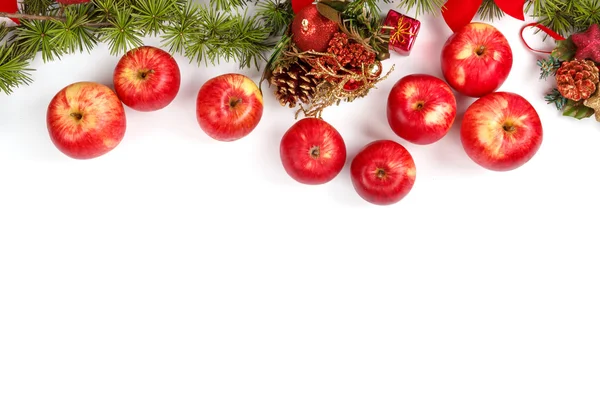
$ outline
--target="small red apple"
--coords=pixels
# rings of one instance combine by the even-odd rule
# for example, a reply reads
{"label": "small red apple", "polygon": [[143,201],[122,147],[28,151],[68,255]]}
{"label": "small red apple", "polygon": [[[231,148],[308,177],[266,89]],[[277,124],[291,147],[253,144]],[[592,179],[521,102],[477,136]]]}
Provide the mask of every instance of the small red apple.
{"label": "small red apple", "polygon": [[343,138],[334,127],[322,119],[309,117],[300,120],[290,127],[283,136],[280,143],[280,156],[285,171],[294,179],[300,183],[314,185],[327,183],[336,177],[342,170],[346,160],[346,147]]}
{"label": "small red apple", "polygon": [[472,97],[479,97],[497,90],[506,80],[512,68],[513,62],[512,50],[506,38],[498,29],[491,25],[479,22],[473,22],[461,28],[448,38],[443,47],[441,55],[441,63],[443,76],[453,89],[462,94]]}
{"label": "small red apple", "polygon": [[180,70],[176,61],[167,51],[151,46],[142,46],[131,50],[121,57],[115,68],[113,75],[113,82],[116,93],[124,104],[137,111],[154,111],[164,108],[174,100],[180,88]]}
{"label": "small red apple", "polygon": [[400,137],[410,142],[421,145],[434,143],[444,137],[450,129],[455,121],[457,108],[456,98],[448,85],[442,80],[434,76],[422,74],[411,74],[403,77],[393,86],[388,96],[387,105],[387,119],[392,130]]}
{"label": "small red apple", "polygon": [[51,140],[58,149],[66,155],[76,159],[88,159],[100,156],[108,152],[117,146],[124,136],[126,128],[126,119],[124,107],[115,93],[108,87],[102,84],[93,82],[78,82],[69,85],[60,90],[51,100],[47,109],[47,127]]}
{"label": "small red apple", "polygon": [[202,130],[214,139],[222,141],[233,141],[243,138],[256,128],[262,117],[263,111],[263,97],[256,83],[245,75],[234,73],[227,73],[212,78],[203,84],[198,93],[196,104],[196,112],[197,120]]}
{"label": "small red apple", "polygon": [[414,184],[416,176],[416,168],[412,156],[404,146],[392,140],[377,140],[366,145],[353,159],[351,165],[351,180],[356,191],[364,200],[377,205],[388,205],[396,203],[405,197],[411,190]]}
{"label": "small red apple", "polygon": [[498,171],[507,171],[520,167],[531,159],[537,152],[542,144],[543,136],[543,128],[538,113],[526,99],[519,95],[507,92],[495,92],[482,97],[474,102],[467,110],[463,118],[461,129],[461,142],[468,156],[479,165],[488,169]]}

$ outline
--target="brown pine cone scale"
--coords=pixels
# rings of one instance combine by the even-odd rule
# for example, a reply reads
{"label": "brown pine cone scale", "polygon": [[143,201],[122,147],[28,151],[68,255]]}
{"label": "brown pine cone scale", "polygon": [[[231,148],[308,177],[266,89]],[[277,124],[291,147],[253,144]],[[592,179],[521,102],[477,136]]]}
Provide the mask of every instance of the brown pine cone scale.
{"label": "brown pine cone scale", "polygon": [[590,60],[584,60],[574,59],[574,60],[563,63],[556,73],[557,87],[562,96],[568,99],[575,101],[585,100],[592,96],[597,90],[600,78],[598,68],[594,62]]}
{"label": "brown pine cone scale", "polygon": [[315,77],[307,75],[311,68],[300,61],[285,67],[277,67],[273,72],[270,81],[271,85],[276,86],[275,95],[282,106],[288,105],[290,108],[294,108],[298,103],[308,103],[313,94],[318,83],[318,81]]}

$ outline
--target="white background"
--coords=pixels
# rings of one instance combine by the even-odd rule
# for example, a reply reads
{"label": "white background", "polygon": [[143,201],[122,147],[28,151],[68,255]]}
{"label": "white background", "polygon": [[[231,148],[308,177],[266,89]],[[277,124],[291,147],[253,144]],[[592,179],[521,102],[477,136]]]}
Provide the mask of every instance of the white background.
{"label": "white background", "polygon": [[[422,17],[423,27],[410,57],[394,55],[384,63],[385,71],[395,64],[394,73],[366,98],[326,110],[324,118],[342,133],[348,149],[347,165],[335,180],[323,186],[301,186],[286,175],[279,161],[279,140],[294,121],[294,111],[280,106],[266,87],[264,116],[255,131],[239,142],[218,143],[199,129],[194,115],[197,90],[208,78],[238,69],[236,64],[200,67],[178,56],[183,78],[178,98],[164,110],[146,114],[127,109],[127,135],[118,147],[99,159],[80,161],[63,156],[51,143],[45,125],[46,106],[57,91],[74,81],[91,80],[109,84],[118,58],[110,56],[104,46],[51,63],[35,62],[34,83],[0,99],[0,400],[84,399],[329,400],[335,399],[588,400],[600,398],[600,258],[598,254],[600,143],[600,125],[592,118],[583,122],[560,116],[542,97],[552,83],[538,80],[537,55],[525,49],[517,33],[523,22],[507,19],[494,23],[506,35],[514,50],[515,65],[502,90],[517,92],[534,104],[544,122],[544,144],[532,161],[516,171],[499,173],[481,169],[466,156],[459,142],[460,117],[473,99],[459,97],[459,119],[445,139],[428,146],[412,145],[395,136],[386,122],[385,106],[390,87],[406,73],[428,73],[441,77],[439,52],[450,31],[441,19]],[[412,153],[417,166],[417,182],[408,197],[393,206],[374,206],[362,200],[352,189],[348,166],[354,154],[371,140],[396,139]],[[258,82],[260,71],[250,69],[242,71]],[[533,43],[549,48],[530,32]]]}

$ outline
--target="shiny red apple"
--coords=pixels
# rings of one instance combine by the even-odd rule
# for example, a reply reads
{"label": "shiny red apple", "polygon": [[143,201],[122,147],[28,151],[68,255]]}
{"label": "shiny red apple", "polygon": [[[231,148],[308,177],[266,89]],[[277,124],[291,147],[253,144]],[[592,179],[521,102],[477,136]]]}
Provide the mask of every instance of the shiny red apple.
{"label": "shiny red apple", "polygon": [[167,51],[151,46],[142,46],[131,50],[121,57],[114,70],[113,81],[115,91],[124,104],[137,111],[154,111],[164,108],[174,100],[180,88],[180,70],[176,61]]}
{"label": "shiny red apple", "polygon": [[457,106],[456,99],[448,84],[435,76],[423,74],[413,74],[405,76],[395,83],[388,96],[387,105],[387,119],[392,130],[400,137],[410,142],[421,145],[434,143],[444,137],[455,122]]}
{"label": "shiny red apple", "polygon": [[461,142],[468,156],[479,165],[488,169],[498,171],[506,171],[515,169],[527,163],[537,152],[541,146],[543,138],[543,127],[539,116],[535,109],[526,99],[519,95],[507,92],[495,92],[482,97],[474,102],[467,110],[463,118],[461,129]]}
{"label": "shiny red apple", "polygon": [[115,148],[123,139],[126,129],[126,119],[124,107],[115,93],[108,87],[102,84],[93,82],[78,82],[69,85],[60,90],[51,100],[48,106],[46,115],[47,127],[52,142],[61,152],[75,159],[89,159],[103,155]]}
{"label": "shiny red apple", "polygon": [[488,23],[474,22],[464,26],[454,33],[444,44],[441,55],[441,63],[443,75],[445,79],[453,89],[462,94],[472,97],[479,97],[497,90],[506,80],[512,68],[513,62],[513,56],[511,47],[504,35],[496,28]]}
{"label": "shiny red apple", "polygon": [[356,191],[364,200],[377,205],[388,205],[396,203],[403,199],[413,188],[416,177],[416,169],[414,161],[408,150],[400,144],[391,140],[377,140],[366,145],[353,159],[351,163],[351,180]]}
{"label": "shiny red apple", "polygon": [[204,83],[197,94],[196,107],[196,114],[197,120],[202,130],[214,139],[221,141],[234,141],[244,137],[254,130],[261,120],[263,112],[263,97],[258,87],[253,80],[244,75],[236,73],[227,73],[212,78]]}
{"label": "shiny red apple", "polygon": [[342,170],[346,160],[346,148],[344,140],[338,131],[331,125],[322,119],[309,117],[299,120],[286,131],[280,142],[280,155],[283,166],[288,175],[300,183],[314,185],[327,183],[336,177]]}

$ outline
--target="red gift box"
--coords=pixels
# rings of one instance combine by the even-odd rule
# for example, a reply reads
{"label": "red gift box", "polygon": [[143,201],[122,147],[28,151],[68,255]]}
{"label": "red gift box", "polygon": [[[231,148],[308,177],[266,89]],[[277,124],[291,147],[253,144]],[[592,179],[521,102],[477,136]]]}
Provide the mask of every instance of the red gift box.
{"label": "red gift box", "polygon": [[389,48],[402,55],[409,55],[413,47],[421,26],[420,21],[402,14],[394,10],[389,10],[383,24],[389,31],[390,38],[389,43]]}

